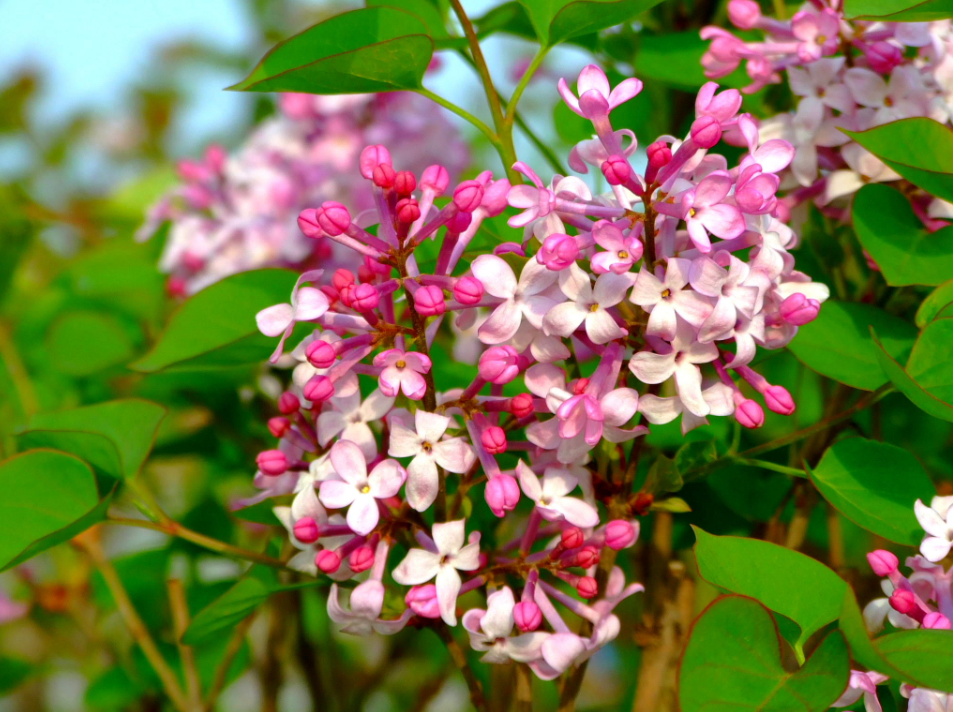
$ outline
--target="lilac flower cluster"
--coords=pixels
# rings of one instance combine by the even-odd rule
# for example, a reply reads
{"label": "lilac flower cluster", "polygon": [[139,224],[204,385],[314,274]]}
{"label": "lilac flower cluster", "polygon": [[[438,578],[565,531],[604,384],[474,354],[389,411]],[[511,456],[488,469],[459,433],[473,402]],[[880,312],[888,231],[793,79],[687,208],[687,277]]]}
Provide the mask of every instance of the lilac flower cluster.
{"label": "lilac flower cluster", "polygon": [[[273,362],[294,364],[293,387],[279,398],[280,415],[268,422],[280,445],[259,455],[256,482],[264,496],[294,492],[293,504],[275,509],[299,552],[289,565],[344,581],[369,571],[345,603],[337,584],[330,590],[329,615],[349,632],[397,632],[414,616],[456,626],[458,596],[478,588],[487,590],[486,607],[465,611],[461,621],[487,662],[521,661],[547,680],[582,662],[620,633],[614,607],[642,588],[605,563],[639,537],[638,509],[628,493],[639,457],[636,441],[625,458],[623,445],[648,433],[638,414],[654,425],[680,418],[683,432],[705,423],[708,416],[735,416],[744,427],[760,427],[765,412],[735,381],[745,381],[772,411],[790,415],[796,405],[784,387],[770,384],[750,366],[757,347],[780,348],[817,314],[828,290],[794,269],[795,234],[777,217],[779,176],[795,153],[784,139],[762,141],[752,117],[739,113],[741,93],[707,84],[699,93],[690,134],[682,140],[666,135],[648,147],[648,169],[640,175],[628,160],[637,147],[633,132],[611,127],[610,111],[641,92],[642,82],[629,78],[613,89],[601,69],[589,65],[579,76],[577,96],[563,80],[558,89],[571,109],[592,121],[597,138],[576,145],[570,162],[580,173],[597,166],[612,190],[596,196],[581,178],[556,176],[547,184],[522,162],[514,167],[532,182],[513,186],[487,171],[452,188],[447,168],[434,164],[420,174],[396,169],[388,149],[372,144],[360,154],[360,174],[373,185],[375,216],[354,220],[348,207],[331,199],[300,213],[299,226],[307,237],[349,247],[364,260],[358,275],[341,268],[325,283],[320,270],[303,272],[288,304],[274,305],[256,315],[261,332],[280,339]],[[443,390],[429,348],[447,318],[475,331],[482,348],[475,379],[463,389]],[[485,503],[515,537],[490,551],[481,551],[481,531],[467,532],[463,500],[470,488],[484,484]],[[467,251],[482,222],[509,208],[520,210],[508,220],[523,238],[475,256]],[[387,571],[405,593],[406,610],[397,617],[382,617]],[[727,132],[743,139],[749,150],[736,167],[712,150]],[[611,449],[629,487],[610,482],[596,464]],[[286,355],[283,346],[300,321],[319,326]],[[386,563],[396,542],[411,548],[394,567]],[[567,613],[590,623],[588,636],[565,619]],[[426,252],[436,265],[422,271]]]}
{"label": "lilac flower cluster", "polygon": [[349,170],[367,143],[389,143],[400,148],[396,159],[416,171],[438,160],[455,176],[469,164],[469,150],[462,138],[432,102],[411,93],[396,94],[333,96],[282,94],[278,114],[260,124],[241,148],[231,157],[218,145],[210,147],[201,160],[182,160],[177,168],[182,182],[152,208],[147,220],[136,236],[141,240],[149,239],[164,222],[172,225],[159,268],[170,275],[169,290],[174,294],[191,294],[220,279],[239,272],[273,266],[303,267],[355,263],[349,250],[332,250],[330,243],[316,243],[303,237],[295,222],[301,210],[321,199],[343,200],[359,212],[373,207],[372,193]]}
{"label": "lilac flower cluster", "polygon": [[[752,83],[742,91],[754,93],[768,84],[781,82],[782,71],[797,101],[796,109],[765,120],[760,126],[763,136],[784,137],[796,147],[796,154],[782,187],[793,190],[780,200],[784,212],[811,198],[830,216],[846,220],[842,199],[851,196],[866,183],[900,180],[900,175],[840,130],[863,131],[904,118],[928,117],[947,125],[953,120],[953,24],[949,20],[915,23],[896,23],[848,21],[838,0],[810,0],[788,22],[764,16],[755,0],[730,0],[728,7],[729,20],[741,30],[760,30],[766,34],[764,41],[747,42],[719,27],[705,27],[701,37],[712,41],[702,60],[708,78],[725,77],[744,63]],[[953,205],[925,193],[916,193],[911,203],[928,227],[941,227],[936,218],[953,218]]]}

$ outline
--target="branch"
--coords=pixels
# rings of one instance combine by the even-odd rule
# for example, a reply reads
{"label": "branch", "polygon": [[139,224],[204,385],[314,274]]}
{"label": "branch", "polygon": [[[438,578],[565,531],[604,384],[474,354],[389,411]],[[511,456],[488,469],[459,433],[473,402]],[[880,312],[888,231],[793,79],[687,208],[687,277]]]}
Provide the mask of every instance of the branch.
{"label": "branch", "polygon": [[167,583],[168,594],[174,627],[175,639],[186,680],[186,693],[192,710],[201,709],[201,686],[193,649],[182,641],[190,622],[190,616],[181,581],[177,579],[169,579]]}
{"label": "branch", "polygon": [[226,683],[228,672],[236,656],[241,649],[246,635],[254,620],[257,613],[257,610],[237,624],[228,643],[221,660],[215,672],[204,707],[207,712],[213,711],[218,698]]}
{"label": "branch", "polygon": [[457,642],[448,626],[441,621],[437,621],[432,627],[444,643],[454,664],[461,672],[469,690],[471,702],[478,712],[487,712],[487,707],[482,686],[467,662],[465,654]]}

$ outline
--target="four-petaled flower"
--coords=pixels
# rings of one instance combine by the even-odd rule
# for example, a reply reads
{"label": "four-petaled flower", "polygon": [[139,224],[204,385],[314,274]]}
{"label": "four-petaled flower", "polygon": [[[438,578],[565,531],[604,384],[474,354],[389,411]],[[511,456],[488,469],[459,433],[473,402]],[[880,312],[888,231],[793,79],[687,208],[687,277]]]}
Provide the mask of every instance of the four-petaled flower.
{"label": "four-petaled flower", "polygon": [[578,483],[577,478],[566,470],[555,467],[547,467],[541,480],[521,459],[516,468],[521,488],[528,498],[534,501],[537,509],[544,519],[551,521],[566,521],[576,526],[584,528],[594,527],[599,521],[598,511],[592,506],[580,499],[568,496],[576,487]]}
{"label": "four-petaled flower", "polygon": [[340,604],[340,592],[336,583],[331,585],[328,601],[328,616],[336,623],[342,626],[342,632],[358,635],[367,635],[373,632],[388,635],[394,634],[402,630],[414,613],[409,607],[398,619],[386,620],[380,619],[385,595],[385,586],[379,581],[372,578],[356,586],[350,594],[349,610]]}
{"label": "four-petaled flower", "polygon": [[390,498],[397,494],[407,475],[404,469],[396,460],[388,459],[377,464],[368,475],[364,455],[358,445],[341,439],[330,449],[330,461],[340,479],[328,479],[322,482],[320,488],[320,499],[325,506],[332,509],[342,509],[349,506],[346,520],[349,527],[357,534],[366,535],[376,527],[380,516],[377,500]]}
{"label": "four-petaled flower", "polygon": [[481,660],[488,663],[503,664],[512,660],[518,662],[528,662],[538,659],[541,655],[541,645],[551,635],[543,631],[529,632],[513,636],[515,600],[512,591],[507,585],[487,596],[487,609],[469,609],[462,619],[463,626],[469,634],[471,646],[474,650],[485,653]]}
{"label": "four-petaled flower", "polygon": [[322,276],[324,270],[312,270],[303,273],[298,279],[292,291],[290,304],[278,304],[259,311],[256,315],[256,322],[259,329],[264,335],[271,337],[280,336],[279,343],[271,357],[273,362],[282,354],[285,340],[292,332],[296,323],[316,320],[323,316],[329,308],[328,298],[321,290],[314,287],[301,287],[306,282],[314,282]]}
{"label": "four-petaled flower", "polygon": [[534,260],[529,260],[523,268],[518,283],[511,268],[503,259],[494,255],[481,255],[470,265],[474,276],[482,283],[487,294],[503,300],[479,328],[478,335],[485,344],[501,344],[514,336],[525,318],[536,329],[542,328],[543,318],[556,303],[554,296],[549,296],[546,291],[556,283],[558,273],[551,271]]}
{"label": "four-petaled flower", "polygon": [[953,546],[953,496],[937,496],[932,499],[930,507],[925,506],[922,501],[918,499],[915,504],[915,513],[920,524],[927,534],[920,546],[920,551],[925,558],[932,562],[938,562],[947,556]]}
{"label": "four-petaled flower", "polygon": [[374,358],[374,365],[383,369],[380,375],[379,384],[381,392],[388,397],[396,397],[401,390],[410,400],[420,400],[426,392],[427,384],[422,374],[426,374],[431,370],[432,362],[428,356],[415,352],[406,352],[397,348],[393,348],[380,353]]}
{"label": "four-petaled flower", "polygon": [[629,332],[617,323],[608,309],[620,303],[625,297],[634,280],[634,275],[610,272],[599,276],[593,288],[587,275],[578,265],[574,264],[559,273],[560,287],[564,295],[572,301],[560,303],[550,309],[542,322],[545,333],[568,337],[584,324],[587,335],[595,344],[604,344],[624,336]]}

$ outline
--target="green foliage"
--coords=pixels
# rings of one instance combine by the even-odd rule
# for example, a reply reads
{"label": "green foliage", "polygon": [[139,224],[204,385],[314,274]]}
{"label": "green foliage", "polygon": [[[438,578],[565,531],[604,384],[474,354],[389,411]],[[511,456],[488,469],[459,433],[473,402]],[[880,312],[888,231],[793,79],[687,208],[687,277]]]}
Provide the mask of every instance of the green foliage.
{"label": "green foliage", "polygon": [[680,665],[678,687],[680,709],[684,712],[697,712],[713,710],[756,710],[764,712],[821,712],[837,699],[846,687],[850,671],[850,661],[844,637],[838,630],[829,633],[800,668],[793,666],[771,614],[759,602],[740,596],[729,596],[716,599],[695,623]]}
{"label": "green foliage", "polygon": [[878,651],[894,668],[904,672],[907,678],[917,680],[919,686],[953,693],[953,648],[950,644],[951,632],[942,630],[919,629],[892,633],[879,638],[874,642]]}
{"label": "green foliage", "polygon": [[520,0],[530,19],[541,44],[545,46],[552,46],[584,34],[625,22],[640,13],[656,5],[661,0]]}
{"label": "green foliage", "polygon": [[29,678],[36,670],[36,666],[22,659],[8,656],[4,656],[0,658],[0,694],[4,694],[9,693]]}
{"label": "green foliage", "polygon": [[953,279],[938,286],[921,304],[916,313],[916,324],[921,330],[932,321],[940,317],[953,317],[953,308],[949,308],[953,303]]}
{"label": "green foliage", "polygon": [[[891,383],[923,411],[934,417],[953,422],[953,406],[950,402],[949,390],[951,366],[948,356],[949,350],[949,340],[938,348],[926,346],[920,350],[916,361],[912,358],[905,369],[883,345],[877,333],[872,329],[872,336],[878,348],[877,355],[880,367]],[[950,320],[942,319],[930,324],[921,335],[921,339],[937,324],[926,343],[930,344],[936,335],[948,335],[950,330]],[[925,384],[918,381],[918,375],[925,378]]]}
{"label": "green foliage", "polygon": [[845,13],[850,19],[869,20],[881,20],[891,22],[924,22],[949,18],[953,15],[953,0],[924,0],[920,2],[913,2],[909,0],[845,0]]}

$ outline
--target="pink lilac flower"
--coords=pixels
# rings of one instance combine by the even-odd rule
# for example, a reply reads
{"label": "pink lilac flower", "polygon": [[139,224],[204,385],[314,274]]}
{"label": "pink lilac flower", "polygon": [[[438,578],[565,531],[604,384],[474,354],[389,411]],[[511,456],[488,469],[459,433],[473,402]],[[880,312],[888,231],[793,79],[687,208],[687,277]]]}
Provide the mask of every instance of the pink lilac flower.
{"label": "pink lilac flower", "polygon": [[472,274],[482,283],[487,294],[502,300],[478,330],[483,343],[494,344],[504,343],[515,335],[524,319],[537,329],[542,328],[542,319],[556,303],[550,292],[557,279],[557,274],[547,269],[534,260],[529,260],[523,268],[518,283],[512,270],[504,260],[494,255],[481,255],[471,265]]}
{"label": "pink lilac flower", "polygon": [[331,585],[328,601],[328,614],[332,621],[342,626],[341,631],[357,635],[367,635],[373,632],[388,635],[394,634],[403,629],[414,612],[409,608],[397,619],[385,620],[379,619],[383,607],[385,592],[385,586],[378,580],[371,579],[357,585],[350,593],[349,610],[340,603],[341,592],[336,583]]}
{"label": "pink lilac flower", "polygon": [[373,460],[377,454],[377,442],[370,424],[379,421],[393,408],[395,398],[384,395],[379,389],[375,389],[370,395],[364,398],[357,392],[344,396],[331,398],[332,409],[322,411],[318,418],[317,425],[320,445],[325,446],[333,439],[338,437],[342,440],[352,442],[358,446],[368,461]]}
{"label": "pink lilac flower", "polygon": [[866,712],[882,712],[882,707],[877,697],[876,686],[888,680],[888,676],[874,672],[851,671],[849,684],[848,688],[840,698],[831,705],[836,708],[850,706],[863,697]]}
{"label": "pink lilac flower", "polygon": [[692,264],[689,260],[675,257],[668,259],[665,269],[658,268],[655,276],[643,266],[639,273],[631,295],[631,301],[650,312],[647,331],[648,335],[670,340],[675,337],[678,316],[695,327],[700,327],[713,311],[713,305],[695,290],[684,288],[690,284]]}
{"label": "pink lilac flower", "polygon": [[604,344],[626,335],[627,331],[618,325],[608,310],[623,301],[634,280],[633,275],[610,272],[599,276],[594,287],[590,283],[589,276],[575,264],[559,275],[560,290],[570,301],[557,304],[548,311],[543,321],[543,328],[546,333],[567,337],[583,326],[589,338],[596,344]]}
{"label": "pink lilac flower", "polygon": [[528,632],[513,636],[515,599],[512,590],[505,586],[487,596],[487,610],[474,608],[467,611],[463,617],[462,622],[469,635],[471,647],[478,652],[484,652],[481,661],[494,664],[504,664],[511,661],[528,662],[538,659],[541,655],[541,646],[550,635],[545,632]]}
{"label": "pink lilac flower", "polygon": [[306,282],[316,282],[321,276],[324,270],[314,270],[303,273],[298,279],[292,292],[290,304],[279,304],[262,310],[255,316],[259,330],[267,336],[282,336],[272,357],[274,361],[281,354],[285,340],[290,336],[296,323],[317,320],[327,312],[329,305],[326,295],[318,288],[300,286]]}
{"label": "pink lilac flower", "polygon": [[926,559],[932,562],[936,562],[945,558],[953,547],[953,496],[941,497],[937,496],[933,498],[928,508],[919,498],[915,504],[915,513],[920,524],[927,533],[920,547],[920,551]]}
{"label": "pink lilac flower", "polygon": [[547,467],[542,478],[538,478],[535,473],[520,460],[517,465],[516,470],[521,488],[526,496],[536,503],[536,510],[548,521],[566,521],[573,525],[585,528],[595,526],[599,520],[599,514],[593,506],[581,500],[568,496],[576,487],[578,483],[576,477],[566,470],[554,467]]}
{"label": "pink lilac flower", "polygon": [[382,368],[379,381],[381,393],[389,397],[396,397],[399,391],[412,400],[420,400],[426,390],[426,382],[422,374],[428,373],[433,365],[428,356],[415,352],[406,352],[396,348],[379,353],[374,360],[374,365]]}
{"label": "pink lilac flower", "polygon": [[330,460],[339,479],[328,479],[321,483],[320,499],[325,506],[332,509],[348,508],[346,523],[357,534],[366,535],[376,527],[380,517],[377,501],[395,496],[407,477],[406,471],[395,460],[389,459],[378,463],[368,475],[363,452],[356,444],[340,439],[330,450]]}

